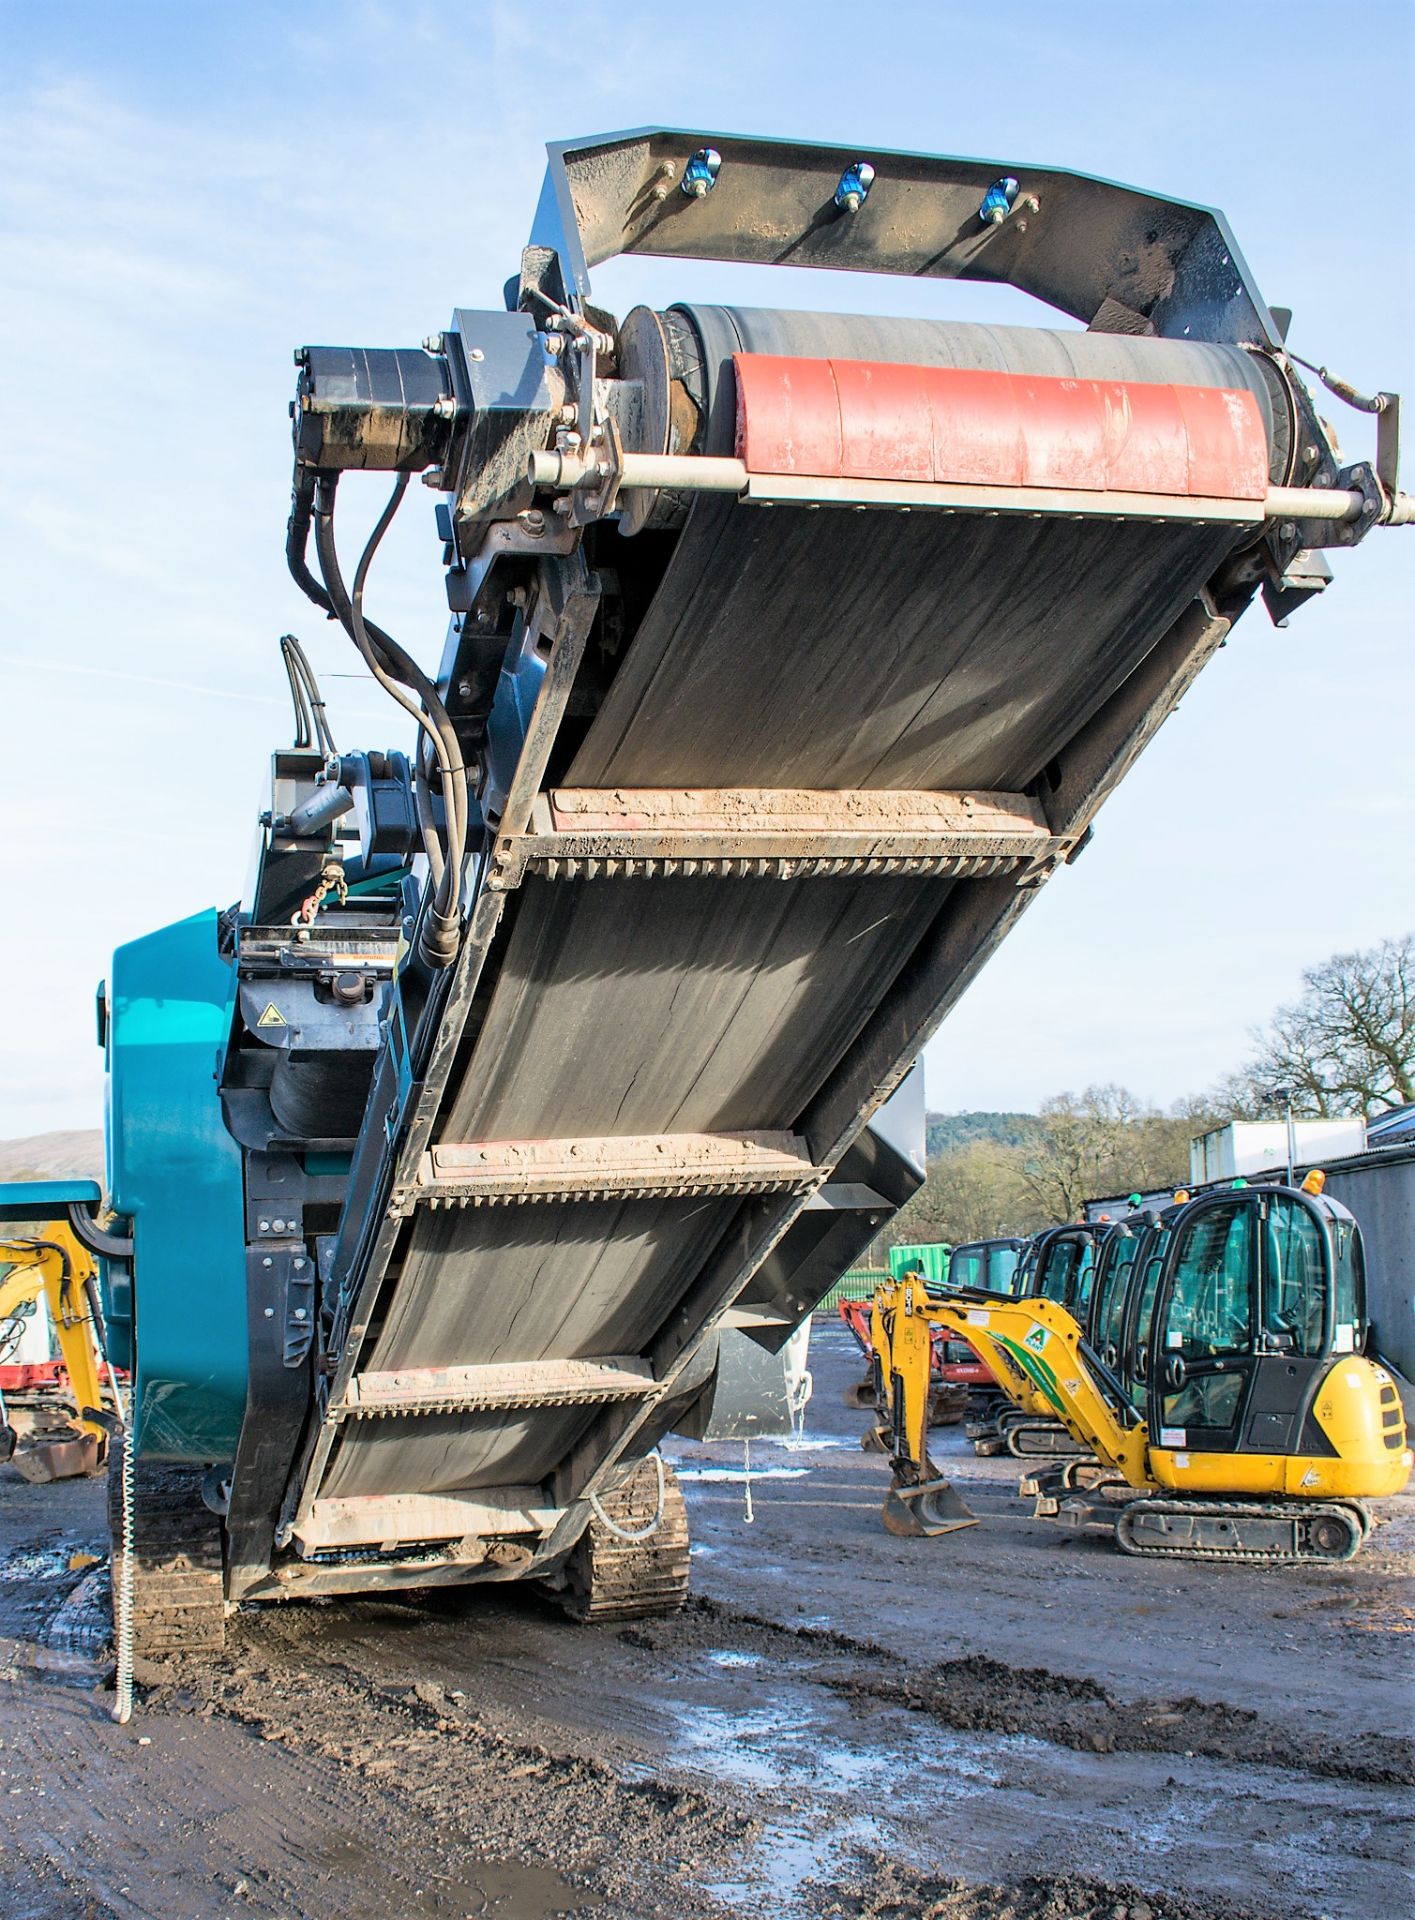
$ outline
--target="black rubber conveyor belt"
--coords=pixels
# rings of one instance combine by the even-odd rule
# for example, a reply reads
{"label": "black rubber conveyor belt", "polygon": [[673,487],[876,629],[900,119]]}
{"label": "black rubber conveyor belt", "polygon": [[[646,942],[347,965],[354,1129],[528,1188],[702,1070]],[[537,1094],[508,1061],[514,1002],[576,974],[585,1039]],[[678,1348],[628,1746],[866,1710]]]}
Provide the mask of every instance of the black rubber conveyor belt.
{"label": "black rubber conveyor belt", "polygon": [[[1234,527],[777,507],[765,511],[705,497],[693,510],[656,594],[562,783],[580,787],[773,787],[1024,791],[1145,656],[1234,547]],[[481,1028],[443,1117],[442,1139],[462,1142],[793,1127],[891,985],[917,934],[966,880],[915,875],[525,879]],[[389,1370],[646,1352],[741,1207],[729,1195],[424,1211],[415,1218],[365,1368]],[[595,1417],[592,1407],[420,1414],[346,1424],[321,1488],[328,1495],[448,1492],[538,1481],[551,1471]],[[1122,376],[1262,387],[1240,354],[1144,340],[959,327],[933,330],[951,364],[1009,364],[1029,343],[1051,372],[1058,354]],[[721,359],[734,340],[771,351],[834,352],[831,316],[733,316],[704,322],[709,412],[721,416]],[[873,333],[875,358],[920,359],[918,323],[848,321]]]}

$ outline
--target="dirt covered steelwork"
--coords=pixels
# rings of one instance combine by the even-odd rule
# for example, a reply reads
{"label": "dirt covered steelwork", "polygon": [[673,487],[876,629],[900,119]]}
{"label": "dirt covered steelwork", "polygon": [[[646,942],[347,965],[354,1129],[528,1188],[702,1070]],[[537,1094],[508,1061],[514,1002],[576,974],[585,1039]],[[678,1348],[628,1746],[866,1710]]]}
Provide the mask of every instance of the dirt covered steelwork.
{"label": "dirt covered steelwork", "polygon": [[142,1664],[136,1718],[121,1730],[108,1719],[102,1616],[102,1487],[92,1482],[36,1489],[0,1472],[0,1912],[30,1920],[202,1920],[597,1915],[654,1920],[740,1915],[906,1920],[1275,1920],[1322,1914],[1352,1920],[1406,1911],[1415,1756],[1408,1739],[1412,1619],[1399,1586],[1415,1545],[1415,1501],[1388,1502],[1367,1554],[1352,1567],[1269,1571],[1132,1563],[1102,1541],[1051,1531],[1014,1498],[1015,1465],[975,1460],[950,1431],[939,1444],[982,1524],[941,1542],[893,1541],[877,1529],[882,1463],[855,1446],[864,1419],[839,1403],[855,1362],[832,1333],[814,1343],[816,1389],[805,1447],[754,1446],[749,1525],[737,1446],[683,1447],[678,1460],[694,1523],[693,1600],[677,1619],[576,1629],[519,1592],[448,1593],[242,1610],[218,1659]]}

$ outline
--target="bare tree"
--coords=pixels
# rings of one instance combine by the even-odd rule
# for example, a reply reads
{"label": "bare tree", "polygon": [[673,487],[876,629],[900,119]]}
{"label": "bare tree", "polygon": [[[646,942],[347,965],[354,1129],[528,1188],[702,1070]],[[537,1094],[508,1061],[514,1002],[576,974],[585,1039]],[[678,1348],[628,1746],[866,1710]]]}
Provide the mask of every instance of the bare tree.
{"label": "bare tree", "polygon": [[1036,1147],[1024,1153],[1018,1170],[1025,1186],[1053,1221],[1076,1219],[1084,1199],[1138,1183],[1140,1144],[1145,1126],[1160,1117],[1123,1087],[1089,1087],[1079,1094],[1064,1092],[1042,1102],[1043,1134]]}
{"label": "bare tree", "polygon": [[1166,1114],[1146,1105],[1126,1089],[1108,1084],[1056,1096],[1042,1104],[1033,1138],[1024,1146],[977,1138],[931,1159],[926,1183],[881,1237],[881,1246],[902,1241],[963,1240],[1029,1233],[1076,1218],[1084,1200],[1104,1195],[1169,1187],[1187,1178],[1189,1139],[1214,1122],[1208,1106],[1189,1102]]}
{"label": "bare tree", "polygon": [[1292,1088],[1294,1112],[1319,1117],[1355,1113],[1368,1115],[1387,1106],[1415,1102],[1415,935],[1405,935],[1361,952],[1337,955],[1303,974],[1304,990],[1297,1002],[1279,1008],[1266,1028],[1255,1034],[1256,1050],[1245,1068],[1221,1086],[1216,1099],[1239,1118],[1258,1114],[1274,1088]]}

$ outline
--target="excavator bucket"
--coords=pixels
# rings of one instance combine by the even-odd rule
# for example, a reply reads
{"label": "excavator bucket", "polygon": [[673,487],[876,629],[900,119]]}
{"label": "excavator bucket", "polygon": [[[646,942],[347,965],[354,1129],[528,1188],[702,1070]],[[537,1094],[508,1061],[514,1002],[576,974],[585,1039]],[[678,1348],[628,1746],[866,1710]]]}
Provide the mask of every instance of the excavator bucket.
{"label": "excavator bucket", "polygon": [[860,1381],[846,1386],[842,1396],[845,1405],[849,1408],[857,1410],[873,1410],[877,1405],[877,1397],[872,1376],[868,1376]]}
{"label": "excavator bucket", "polygon": [[97,1471],[102,1459],[97,1435],[75,1432],[37,1441],[13,1452],[13,1465],[22,1478],[34,1484],[47,1484],[60,1479],[92,1475]]}
{"label": "excavator bucket", "polygon": [[16,1449],[18,1437],[16,1430],[8,1424],[0,1424],[0,1464],[6,1463],[12,1459]]}
{"label": "excavator bucket", "polygon": [[882,1510],[883,1526],[895,1537],[934,1537],[977,1524],[977,1518],[946,1477],[936,1475],[926,1480],[910,1484],[902,1483],[896,1474],[887,1493]]}

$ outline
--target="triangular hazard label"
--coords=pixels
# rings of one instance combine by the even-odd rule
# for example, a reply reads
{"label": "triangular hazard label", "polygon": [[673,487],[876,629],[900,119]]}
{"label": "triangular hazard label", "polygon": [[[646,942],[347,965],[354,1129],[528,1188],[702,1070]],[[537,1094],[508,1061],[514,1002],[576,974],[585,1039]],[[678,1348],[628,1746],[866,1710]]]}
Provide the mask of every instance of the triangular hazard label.
{"label": "triangular hazard label", "polygon": [[273,1002],[267,1004],[256,1023],[259,1028],[285,1027],[287,1023],[284,1017]]}

